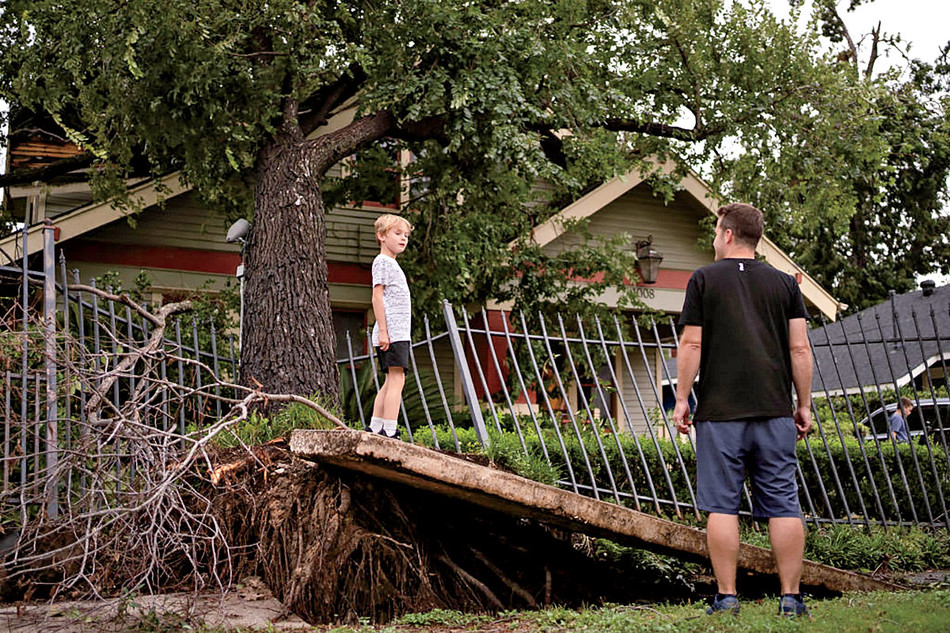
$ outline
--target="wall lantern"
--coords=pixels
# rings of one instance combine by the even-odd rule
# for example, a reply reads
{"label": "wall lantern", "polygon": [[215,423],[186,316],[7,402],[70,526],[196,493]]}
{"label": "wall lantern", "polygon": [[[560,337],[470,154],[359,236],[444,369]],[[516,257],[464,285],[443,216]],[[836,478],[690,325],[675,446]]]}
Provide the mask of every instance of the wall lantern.
{"label": "wall lantern", "polygon": [[637,242],[637,255],[639,271],[644,283],[651,284],[656,282],[659,270],[659,266],[663,259],[663,255],[652,246],[653,236],[651,235],[645,240],[641,240]]}

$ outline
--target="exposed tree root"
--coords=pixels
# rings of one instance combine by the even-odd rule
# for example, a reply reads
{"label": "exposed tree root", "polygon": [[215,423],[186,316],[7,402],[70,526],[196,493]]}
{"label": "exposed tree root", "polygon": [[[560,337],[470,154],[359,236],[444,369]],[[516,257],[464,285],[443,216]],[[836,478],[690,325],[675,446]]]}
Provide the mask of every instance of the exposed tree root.
{"label": "exposed tree root", "polygon": [[227,495],[219,495],[215,510],[221,523],[232,527],[231,542],[250,545],[243,572],[258,572],[289,609],[312,623],[351,621],[366,617],[375,622],[385,622],[400,614],[442,608],[478,611],[529,608],[551,603],[574,605],[642,599],[648,587],[604,562],[594,560],[573,546],[571,536],[530,521],[487,511],[454,500],[345,471],[323,467],[294,459],[258,495],[253,492],[261,483],[235,485]]}

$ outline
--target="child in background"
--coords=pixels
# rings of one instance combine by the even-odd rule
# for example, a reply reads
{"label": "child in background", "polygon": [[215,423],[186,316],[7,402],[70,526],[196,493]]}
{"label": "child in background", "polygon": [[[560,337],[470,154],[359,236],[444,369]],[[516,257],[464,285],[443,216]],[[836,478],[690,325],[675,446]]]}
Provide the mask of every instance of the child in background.
{"label": "child in background", "polygon": [[370,428],[372,432],[392,438],[397,436],[397,421],[406,374],[410,366],[411,296],[405,275],[395,258],[405,250],[412,227],[404,218],[387,213],[375,221],[376,238],[380,246],[380,253],[374,260],[372,267],[372,304],[376,320],[372,334],[372,343],[377,352],[380,368],[386,377],[374,402]]}

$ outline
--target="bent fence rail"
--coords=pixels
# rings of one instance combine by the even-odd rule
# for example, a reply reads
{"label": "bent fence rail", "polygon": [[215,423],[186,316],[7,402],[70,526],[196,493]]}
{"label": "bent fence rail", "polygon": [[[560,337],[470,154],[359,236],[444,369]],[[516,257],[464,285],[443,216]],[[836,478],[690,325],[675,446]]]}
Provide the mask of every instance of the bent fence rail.
{"label": "bent fence rail", "polygon": [[[481,309],[471,313],[445,305],[443,314],[422,320],[423,337],[413,343],[400,420],[404,440],[452,451],[486,451],[491,459],[574,492],[689,521],[697,517],[694,438],[676,435],[670,415],[676,380],[677,326],[670,317],[637,323],[628,316],[592,317],[511,313]],[[79,281],[62,260],[55,266],[50,230],[42,272],[30,272],[27,265],[0,267],[3,278],[18,280],[17,307],[8,309],[0,335],[3,392],[2,479],[3,510],[25,522],[41,510],[52,516],[84,485],[82,478],[48,484],[59,459],[102,431],[87,413],[94,393],[103,394],[100,417],[124,415],[158,430],[172,461],[178,440],[191,430],[219,422],[239,398],[228,384],[236,382],[240,366],[234,338],[188,316],[168,321],[155,342],[156,325],[134,305]],[[919,524],[947,529],[950,491],[950,413],[945,352],[950,350],[950,332],[940,331],[938,313],[897,315],[898,306],[892,302],[893,323],[819,323],[811,335],[816,359],[812,406],[817,429],[799,445],[797,477],[804,518],[811,523],[842,523],[857,526]],[[366,428],[380,379],[369,341],[344,335],[347,353],[339,359],[344,419]],[[120,491],[142,466],[131,447],[136,437],[113,430],[95,444],[115,472],[110,484]],[[886,415],[900,393],[917,405],[920,427],[910,444],[897,444],[886,431]],[[752,514],[750,490],[742,492],[741,512]],[[155,345],[146,356],[132,353],[151,342]],[[43,288],[41,309],[31,286]]]}

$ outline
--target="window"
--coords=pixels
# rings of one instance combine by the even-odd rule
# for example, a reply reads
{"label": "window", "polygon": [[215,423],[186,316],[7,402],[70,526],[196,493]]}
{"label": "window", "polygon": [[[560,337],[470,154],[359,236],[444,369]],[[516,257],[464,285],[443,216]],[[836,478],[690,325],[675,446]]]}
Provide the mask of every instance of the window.
{"label": "window", "polygon": [[363,355],[366,350],[366,338],[365,334],[366,324],[366,311],[333,310],[332,314],[334,331],[336,335],[336,345],[337,359],[349,357],[346,334],[349,333],[350,342],[352,346],[353,356]]}

